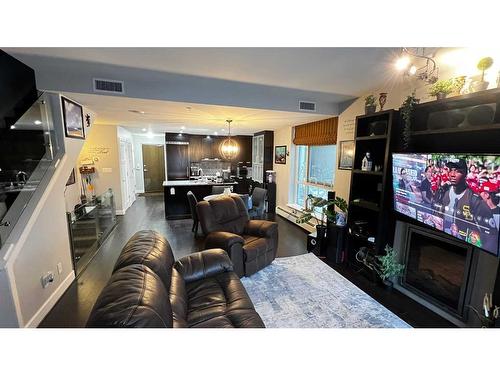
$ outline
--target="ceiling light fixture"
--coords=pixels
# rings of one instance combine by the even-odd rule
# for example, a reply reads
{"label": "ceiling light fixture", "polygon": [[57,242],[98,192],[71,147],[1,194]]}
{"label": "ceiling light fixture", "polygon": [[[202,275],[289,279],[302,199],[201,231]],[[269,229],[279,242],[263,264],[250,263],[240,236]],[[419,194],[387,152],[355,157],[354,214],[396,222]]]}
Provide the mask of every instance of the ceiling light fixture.
{"label": "ceiling light fixture", "polygon": [[185,126],[182,126],[181,129],[184,130],[185,128]]}
{"label": "ceiling light fixture", "polygon": [[144,111],[136,110],[129,110],[131,109],[127,110],[132,113],[141,114],[145,114],[145,113]]}
{"label": "ceiling light fixture", "polygon": [[146,128],[142,128],[142,131],[145,132],[148,130]]}
{"label": "ceiling light fixture", "polygon": [[232,120],[229,119],[225,121],[228,123],[228,136],[221,144],[220,148],[220,152],[224,159],[226,159],[230,160],[237,156],[239,152],[239,146],[237,142],[233,139],[231,137],[231,124]]}
{"label": "ceiling light fixture", "polygon": [[34,123],[36,125],[41,125],[42,123],[43,122],[39,120],[35,120]]}
{"label": "ceiling light fixture", "polygon": [[[402,48],[400,55],[396,61],[395,65],[396,69],[403,72],[407,76],[412,76],[425,82],[431,84],[435,83],[438,79],[438,74],[439,70],[434,59],[425,54],[425,48],[416,48],[414,52],[408,48]],[[417,66],[418,62],[422,62],[423,65]]]}

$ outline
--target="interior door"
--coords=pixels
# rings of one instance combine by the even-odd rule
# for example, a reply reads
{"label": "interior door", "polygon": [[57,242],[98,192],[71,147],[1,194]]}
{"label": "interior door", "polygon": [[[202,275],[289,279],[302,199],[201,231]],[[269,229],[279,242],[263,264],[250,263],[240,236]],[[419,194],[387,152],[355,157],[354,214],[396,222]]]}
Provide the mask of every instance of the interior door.
{"label": "interior door", "polygon": [[156,145],[150,145],[142,144],[143,163],[144,183],[144,192],[161,192],[163,189],[163,182],[165,179],[165,164],[164,149],[162,144]]}

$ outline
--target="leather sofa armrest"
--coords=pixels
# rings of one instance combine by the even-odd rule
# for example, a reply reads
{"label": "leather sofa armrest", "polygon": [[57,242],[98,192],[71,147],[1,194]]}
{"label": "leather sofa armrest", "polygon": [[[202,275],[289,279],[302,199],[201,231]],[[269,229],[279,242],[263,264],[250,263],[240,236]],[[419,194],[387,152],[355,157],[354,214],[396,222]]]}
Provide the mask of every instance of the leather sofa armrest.
{"label": "leather sofa armrest", "polygon": [[278,230],[278,223],[264,220],[249,220],[244,230],[246,234],[258,237],[272,238],[276,234]]}
{"label": "leather sofa armrest", "polygon": [[221,248],[227,250],[235,244],[239,244],[244,245],[244,239],[240,236],[236,234],[228,232],[220,232],[213,232],[209,234],[206,238],[205,243],[205,248],[209,249],[216,248]]}
{"label": "leather sofa armrest", "polygon": [[233,271],[233,265],[227,253],[222,249],[210,249],[208,250],[204,250],[200,252],[191,254],[180,259],[175,262],[174,267],[182,276],[186,283],[192,282],[223,273]]}

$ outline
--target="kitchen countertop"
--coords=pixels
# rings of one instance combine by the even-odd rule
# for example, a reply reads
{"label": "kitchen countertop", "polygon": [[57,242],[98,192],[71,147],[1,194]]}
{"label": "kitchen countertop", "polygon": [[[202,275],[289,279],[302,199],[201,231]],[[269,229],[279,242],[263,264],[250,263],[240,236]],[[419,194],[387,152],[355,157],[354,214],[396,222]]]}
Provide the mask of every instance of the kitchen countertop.
{"label": "kitchen countertop", "polygon": [[212,182],[198,182],[198,180],[173,180],[171,181],[164,181],[163,184],[164,187],[169,186],[203,186],[224,185],[235,185],[239,183],[237,182],[224,182],[220,183]]}

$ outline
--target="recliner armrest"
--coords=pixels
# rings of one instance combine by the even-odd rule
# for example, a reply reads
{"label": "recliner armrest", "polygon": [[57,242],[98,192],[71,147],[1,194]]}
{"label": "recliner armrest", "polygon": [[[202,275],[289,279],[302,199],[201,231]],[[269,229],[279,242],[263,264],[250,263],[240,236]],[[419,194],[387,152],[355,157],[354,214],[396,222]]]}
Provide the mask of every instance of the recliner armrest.
{"label": "recliner armrest", "polygon": [[244,244],[244,239],[240,236],[236,234],[228,232],[224,232],[213,232],[209,234],[206,238],[205,243],[205,248],[211,249],[212,248],[221,248],[227,250],[233,246],[233,245],[238,243],[242,245]]}
{"label": "recliner armrest", "polygon": [[245,227],[244,231],[246,234],[258,237],[263,237],[270,238],[274,236],[278,229],[278,223],[264,220],[249,220]]}
{"label": "recliner armrest", "polygon": [[233,265],[227,253],[222,249],[210,249],[208,250],[204,250],[200,252],[191,254],[176,261],[174,267],[182,276],[186,283],[192,282],[216,275],[222,273],[233,271]]}

